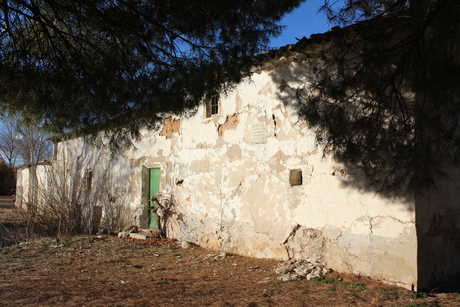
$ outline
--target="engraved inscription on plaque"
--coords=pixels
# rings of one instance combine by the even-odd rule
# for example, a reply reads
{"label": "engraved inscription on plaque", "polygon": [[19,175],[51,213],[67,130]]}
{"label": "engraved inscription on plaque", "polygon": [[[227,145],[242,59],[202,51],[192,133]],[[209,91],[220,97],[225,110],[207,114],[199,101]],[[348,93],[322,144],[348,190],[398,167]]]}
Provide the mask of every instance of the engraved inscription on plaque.
{"label": "engraved inscription on plaque", "polygon": [[258,122],[254,122],[250,128],[249,135],[249,142],[253,144],[266,144],[267,142],[267,133],[266,128],[264,123]]}

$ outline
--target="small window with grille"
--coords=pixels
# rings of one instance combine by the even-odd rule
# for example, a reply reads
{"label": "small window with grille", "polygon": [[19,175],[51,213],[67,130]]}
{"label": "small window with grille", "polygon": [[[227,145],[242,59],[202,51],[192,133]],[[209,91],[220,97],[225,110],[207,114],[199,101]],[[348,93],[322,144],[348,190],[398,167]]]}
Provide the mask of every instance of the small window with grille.
{"label": "small window with grille", "polygon": [[85,171],[85,181],[87,192],[90,192],[92,187],[93,173],[94,172],[90,169],[89,169]]}
{"label": "small window with grille", "polygon": [[206,106],[206,116],[207,118],[217,114],[219,113],[219,97],[217,96],[215,96],[213,97],[207,101]]}

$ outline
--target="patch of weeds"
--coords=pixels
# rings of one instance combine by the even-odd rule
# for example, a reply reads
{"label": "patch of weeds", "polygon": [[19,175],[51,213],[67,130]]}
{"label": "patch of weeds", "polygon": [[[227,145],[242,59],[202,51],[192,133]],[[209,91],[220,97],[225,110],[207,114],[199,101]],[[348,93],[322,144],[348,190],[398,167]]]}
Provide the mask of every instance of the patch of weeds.
{"label": "patch of weeds", "polygon": [[436,307],[440,306],[438,302],[425,302],[421,303],[413,302],[409,304],[408,303],[407,307]]}
{"label": "patch of weeds", "polygon": [[399,293],[398,290],[399,289],[393,288],[380,288],[379,290],[385,295],[389,297],[397,297]]}
{"label": "patch of weeds", "polygon": [[128,259],[120,258],[115,258],[113,259],[109,259],[101,262],[101,264],[128,264],[130,263],[126,260]]}
{"label": "patch of weeds", "polygon": [[350,282],[348,286],[355,290],[359,291],[362,292],[360,291],[365,291],[367,288],[365,284],[357,282]]}
{"label": "patch of weeds", "polygon": [[153,267],[149,270],[152,272],[160,272],[168,270],[165,268],[160,268],[162,267],[157,268]]}
{"label": "patch of weeds", "polygon": [[118,248],[114,248],[114,251],[118,253],[119,252],[124,252],[128,251],[131,252],[132,250],[132,249],[131,245],[126,244],[126,245],[119,246]]}
{"label": "patch of weeds", "polygon": [[306,295],[310,293],[309,289],[307,288],[305,288],[302,290],[303,294],[307,294]]}
{"label": "patch of weeds", "polygon": [[74,242],[77,242],[75,241],[70,238],[64,238],[66,239],[62,239],[61,242],[62,246],[68,248],[66,247],[71,247]]}
{"label": "patch of weeds", "polygon": [[346,287],[351,290],[361,292],[366,290],[367,288],[365,284],[357,282],[344,282],[345,287]]}
{"label": "patch of weeds", "polygon": [[40,243],[39,247],[43,249],[47,249],[53,247],[51,246],[56,245],[56,241],[55,240],[43,239],[45,240],[41,240]]}
{"label": "patch of weeds", "polygon": [[14,245],[10,246],[8,246],[6,247],[0,248],[0,251],[1,253],[6,255],[15,253],[19,251],[21,249],[18,246]]}
{"label": "patch of weeds", "polygon": [[315,281],[321,283],[328,284],[332,284],[336,282],[336,279],[327,277],[325,276],[321,276],[323,277],[317,277],[313,279]]}
{"label": "patch of weeds", "polygon": [[426,298],[428,297],[428,293],[424,292],[413,292],[412,295],[412,297],[416,299],[419,298]]}

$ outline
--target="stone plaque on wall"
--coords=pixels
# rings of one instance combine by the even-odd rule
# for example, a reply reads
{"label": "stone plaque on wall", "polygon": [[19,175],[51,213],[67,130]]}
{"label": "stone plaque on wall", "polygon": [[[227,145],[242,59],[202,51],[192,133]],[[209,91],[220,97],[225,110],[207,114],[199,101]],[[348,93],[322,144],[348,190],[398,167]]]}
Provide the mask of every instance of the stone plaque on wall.
{"label": "stone plaque on wall", "polygon": [[258,122],[253,123],[251,127],[250,126],[248,141],[252,144],[266,144],[267,142],[267,133],[266,128],[264,123],[260,122],[256,121]]}

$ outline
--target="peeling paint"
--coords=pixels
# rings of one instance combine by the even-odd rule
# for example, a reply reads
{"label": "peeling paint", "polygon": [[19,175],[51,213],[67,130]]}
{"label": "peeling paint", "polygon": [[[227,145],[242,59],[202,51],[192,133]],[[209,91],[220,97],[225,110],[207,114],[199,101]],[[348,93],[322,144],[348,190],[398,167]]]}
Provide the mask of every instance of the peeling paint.
{"label": "peeling paint", "polygon": [[[166,118],[161,131],[141,131],[142,138],[135,141],[134,148],[128,149],[112,161],[109,154],[102,153],[104,163],[89,158],[98,151],[92,147],[82,157],[95,171],[95,181],[99,173],[110,165],[114,176],[113,185],[122,187],[126,194],[126,205],[132,209],[133,220],[140,223],[145,206],[141,197],[141,168],[161,167],[160,191],[165,195],[172,196],[176,202],[177,210],[184,216],[182,221],[172,219],[168,226],[171,236],[208,247],[255,257],[286,259],[290,257],[318,257],[331,268],[338,271],[358,273],[409,287],[417,282],[417,243],[414,202],[382,198],[373,193],[357,190],[345,185],[343,180],[347,174],[343,173],[344,166],[339,164],[329,155],[325,156],[315,140],[314,132],[298,117],[296,106],[278,98],[277,85],[273,80],[273,71],[262,71],[241,82],[233,91],[221,98],[219,112],[210,119],[205,117],[204,106],[200,106],[193,116],[177,118]],[[61,146],[81,155],[81,139],[64,141]],[[290,169],[301,170],[303,185],[291,186],[289,181]],[[283,244],[293,225],[303,225]],[[283,96],[296,82],[286,80]],[[27,175],[18,176],[24,183]]]}
{"label": "peeling paint", "polygon": [[181,123],[179,119],[166,118],[164,121],[163,127],[159,134],[160,136],[164,136],[167,138],[171,138],[174,133],[179,133],[180,131],[180,123]]}
{"label": "peeling paint", "polygon": [[234,129],[238,126],[239,122],[238,115],[236,112],[235,114],[227,116],[225,122],[222,124],[218,126],[218,134],[219,136],[223,136],[226,130],[233,129]]}

